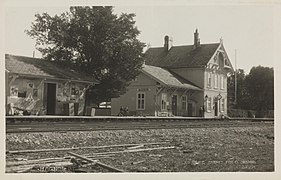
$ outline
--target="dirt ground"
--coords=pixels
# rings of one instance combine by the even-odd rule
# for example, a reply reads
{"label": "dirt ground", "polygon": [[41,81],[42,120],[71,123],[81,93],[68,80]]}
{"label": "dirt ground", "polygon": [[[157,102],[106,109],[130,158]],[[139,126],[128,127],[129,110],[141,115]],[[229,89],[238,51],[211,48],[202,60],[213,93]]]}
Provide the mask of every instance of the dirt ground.
{"label": "dirt ground", "polygon": [[[164,144],[143,146],[138,149],[166,147],[173,147],[170,149],[162,149],[158,150],[134,152],[114,153],[107,156],[94,158],[103,163],[122,169],[127,172],[235,172],[239,171],[246,172],[257,172],[274,171],[274,128],[272,124],[256,127],[240,127],[218,128],[156,129],[130,130],[100,131],[68,132],[26,133],[6,135],[6,151],[16,150],[58,148],[97,146],[135,143],[138,144],[143,143],[164,142]],[[67,156],[67,152],[63,151],[55,151],[53,152],[17,154],[7,154],[6,159],[6,163],[11,162],[54,157],[62,157]],[[83,155],[90,156],[96,153],[118,151],[129,150],[125,147],[112,148],[76,150],[71,152]],[[97,171],[102,172],[102,170]]]}

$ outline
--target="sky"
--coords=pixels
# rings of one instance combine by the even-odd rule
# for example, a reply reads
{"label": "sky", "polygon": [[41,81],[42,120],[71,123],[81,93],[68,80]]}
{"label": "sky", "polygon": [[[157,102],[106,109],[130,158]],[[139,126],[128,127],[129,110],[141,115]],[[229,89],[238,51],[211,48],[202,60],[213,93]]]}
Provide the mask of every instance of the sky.
{"label": "sky", "polygon": [[[153,47],[164,46],[164,36],[169,34],[173,39],[173,45],[188,45],[193,44],[193,34],[196,28],[198,28],[201,44],[208,43],[218,43],[221,37],[232,64],[235,68],[235,48],[237,52],[236,64],[237,68],[244,69],[247,74],[252,67],[260,65],[270,67],[276,66],[276,42],[274,44],[276,31],[276,16],[274,6],[266,5],[196,5],[185,5],[181,6],[177,5],[155,5],[142,6],[115,6],[114,13],[136,13],[135,17],[136,25],[141,32],[139,40]],[[13,7],[5,7],[5,24],[4,29],[5,39],[4,43],[5,53],[26,56],[32,56],[35,46],[35,40],[30,38],[23,30],[30,29],[31,24],[34,20],[35,13],[48,12],[50,15],[59,14],[70,9],[66,6],[55,6],[51,7],[29,6]],[[34,57],[41,57],[40,52],[36,51]]]}

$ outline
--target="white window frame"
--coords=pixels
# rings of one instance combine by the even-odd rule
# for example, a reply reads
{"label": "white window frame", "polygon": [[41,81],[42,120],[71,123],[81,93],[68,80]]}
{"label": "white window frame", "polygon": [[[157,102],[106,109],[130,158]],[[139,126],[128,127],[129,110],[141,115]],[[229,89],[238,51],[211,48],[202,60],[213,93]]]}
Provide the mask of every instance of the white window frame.
{"label": "white window frame", "polygon": [[[184,95],[181,97],[182,105],[182,110],[185,110],[186,112],[187,108],[187,97],[188,96]],[[183,103],[184,104],[185,102],[185,109],[184,107]],[[184,99],[185,97],[185,101]]]}
{"label": "white window frame", "polygon": [[224,89],[225,87],[224,76],[222,75],[220,79],[221,79],[221,89]]}
{"label": "white window frame", "polygon": [[[136,110],[145,110],[145,100],[146,96],[145,92],[139,92],[137,93],[136,102]],[[142,101],[143,101],[143,106],[142,108],[141,104],[139,108],[139,103],[137,102]],[[139,99],[139,95],[143,95],[143,99],[141,96]]]}
{"label": "white window frame", "polygon": [[211,112],[212,106],[211,102],[212,103],[211,101],[213,99],[210,97],[208,97],[207,100],[207,112]]}
{"label": "white window frame", "polygon": [[214,74],[214,88],[216,88],[217,90],[218,86],[218,75],[216,74]]}
{"label": "white window frame", "polygon": [[213,74],[209,73],[207,75],[207,87],[211,88],[212,79],[212,75]]}
{"label": "white window frame", "polygon": [[223,112],[225,111],[225,99],[223,97],[220,101],[221,107],[220,106],[220,111]]}
{"label": "white window frame", "polygon": [[166,93],[162,93],[161,96],[161,110],[167,110],[167,94]]}
{"label": "white window frame", "polygon": [[217,87],[219,90],[220,86],[219,79],[220,77],[217,73],[216,77],[217,75]]}

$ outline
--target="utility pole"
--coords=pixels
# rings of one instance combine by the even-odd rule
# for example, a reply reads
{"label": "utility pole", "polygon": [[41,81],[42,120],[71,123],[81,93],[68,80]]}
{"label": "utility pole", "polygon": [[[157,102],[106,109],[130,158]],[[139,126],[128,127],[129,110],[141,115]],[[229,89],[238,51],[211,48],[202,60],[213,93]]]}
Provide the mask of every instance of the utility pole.
{"label": "utility pole", "polygon": [[235,48],[235,99],[234,102],[236,106],[237,103],[237,51]]}

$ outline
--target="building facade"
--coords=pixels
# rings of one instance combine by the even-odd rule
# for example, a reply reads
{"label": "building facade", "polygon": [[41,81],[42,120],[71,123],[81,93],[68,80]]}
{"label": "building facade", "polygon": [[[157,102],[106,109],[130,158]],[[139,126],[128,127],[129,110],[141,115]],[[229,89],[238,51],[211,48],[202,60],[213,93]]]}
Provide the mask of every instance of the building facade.
{"label": "building facade", "polygon": [[184,79],[176,76],[177,75],[162,68],[148,65],[144,65],[143,68],[137,78],[130,85],[127,92],[123,95],[118,98],[113,98],[111,101],[111,115],[116,115],[120,112],[120,107],[128,107],[129,111],[129,115],[154,116],[197,116],[200,114],[196,110],[197,98],[198,94],[202,93],[202,89],[198,87],[190,82]]}
{"label": "building facade", "polygon": [[200,44],[199,34],[197,29],[194,34],[194,45],[172,46],[167,35],[164,39],[164,47],[149,48],[145,54],[145,64],[140,74],[130,85],[127,92],[118,98],[112,99],[112,115],[116,115],[121,106],[128,108],[131,115],[177,116],[193,116],[216,117],[220,117],[227,114],[227,78],[228,74],[233,72],[233,68],[225,50],[222,39],[219,43],[204,44]]}
{"label": "building facade", "polygon": [[85,106],[85,93],[87,89],[97,83],[94,79],[88,77],[68,68],[60,66],[54,62],[47,61],[42,59],[10,55],[6,54],[5,57],[6,103],[6,114],[9,115],[83,115]]}

